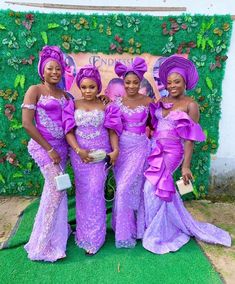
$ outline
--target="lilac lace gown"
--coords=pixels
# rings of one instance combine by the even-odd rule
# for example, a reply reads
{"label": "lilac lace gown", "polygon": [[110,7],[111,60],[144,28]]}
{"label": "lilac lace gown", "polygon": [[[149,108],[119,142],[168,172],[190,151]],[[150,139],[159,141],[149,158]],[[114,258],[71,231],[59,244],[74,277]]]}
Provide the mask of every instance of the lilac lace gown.
{"label": "lilac lace gown", "polygon": [[[67,195],[65,191],[60,192],[56,190],[55,180],[54,179],[58,174],[61,171],[58,165],[54,165],[47,152],[37,143],[32,138],[28,145],[28,151],[40,168],[45,180],[43,191],[41,197],[39,208],[36,216],[35,221],[29,242],[25,246],[29,259],[34,260],[41,260],[53,262],[66,256],[65,254],[67,241],[69,234],[69,229],[67,217]],[[41,96],[36,106],[30,105],[32,109],[35,109],[35,121],[37,129],[41,134],[59,154],[62,160],[61,163],[61,167],[64,168],[66,164],[67,154],[68,149],[62,126],[62,110],[66,104],[66,100],[63,96],[61,99],[57,99],[51,96],[47,96],[41,95]]]}
{"label": "lilac lace gown", "polygon": [[150,152],[150,142],[145,133],[147,120],[149,111],[148,107],[144,106],[139,106],[134,109],[124,106],[120,97],[116,102],[121,111],[121,116],[123,124],[123,132],[120,138],[119,143],[120,152],[114,170],[117,188],[116,187],[115,202],[113,210],[112,226],[115,232],[115,242],[117,248],[133,248],[136,243],[136,239],[141,239],[145,230],[143,197],[144,171],[146,168],[146,160]]}
{"label": "lilac lace gown", "polygon": [[175,188],[172,176],[174,172],[181,164],[183,160],[184,150],[183,140],[202,141],[206,138],[199,124],[195,123],[184,111],[172,111],[164,118],[162,114],[162,108],[169,109],[173,105],[169,103],[150,104],[150,110],[155,131],[153,139],[152,152],[148,159],[149,167],[145,172],[146,180],[144,188],[146,230],[143,239],[143,247],[156,254],[163,254],[172,251],[177,251],[193,237],[203,241],[215,244],[221,244],[227,246],[231,246],[231,239],[228,233],[217,227],[211,224],[196,221],[186,209],[178,193]]}
{"label": "lilac lace gown", "polygon": [[[78,154],[77,154],[71,149],[70,154],[73,170],[75,175],[76,193],[76,242],[80,248],[88,250],[92,253],[96,253],[103,244],[105,240],[106,230],[106,209],[104,195],[104,190],[107,173],[104,167],[104,161],[96,163],[83,163]],[[63,117],[64,125],[66,133],[75,127],[75,135],[79,146],[83,149],[91,150],[102,149],[109,153],[111,149],[109,139],[108,129],[114,129],[118,135],[121,133],[122,129],[119,110],[116,106],[111,104],[107,106],[105,111],[99,110],[86,111],[78,109],[75,110],[73,101],[70,101],[68,105],[64,108]]]}

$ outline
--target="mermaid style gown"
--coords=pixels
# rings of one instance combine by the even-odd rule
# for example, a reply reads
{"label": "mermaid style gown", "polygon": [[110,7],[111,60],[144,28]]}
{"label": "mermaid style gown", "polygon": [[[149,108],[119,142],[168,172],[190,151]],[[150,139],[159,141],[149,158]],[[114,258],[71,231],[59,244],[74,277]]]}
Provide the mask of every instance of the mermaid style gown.
{"label": "mermaid style gown", "polygon": [[[94,254],[98,251],[105,241],[106,229],[106,210],[104,194],[105,183],[107,175],[104,166],[104,161],[93,163],[83,163],[80,156],[70,149],[70,157],[75,177],[76,193],[76,242],[79,247]],[[105,110],[98,110],[86,111],[78,109],[75,110],[73,101],[71,100],[65,108],[63,115],[63,121],[66,134],[75,127],[75,134],[78,144],[82,149],[93,150],[102,149],[106,151],[107,153],[111,151],[108,129],[113,129],[119,136],[122,130],[119,108],[112,104],[108,105]]]}
{"label": "mermaid style gown", "polygon": [[145,172],[146,180],[144,188],[145,212],[145,219],[147,228],[144,234],[143,241],[144,248],[156,254],[163,254],[172,251],[176,251],[189,241],[190,237],[194,237],[205,242],[227,246],[231,246],[231,237],[227,232],[211,224],[195,221],[185,207],[174,185],[173,174],[183,161],[184,149],[183,140],[204,141],[205,137],[199,124],[194,122],[185,112],[177,110],[172,111],[164,118],[162,114],[162,108],[167,109],[172,107],[172,103],[159,103],[150,105],[150,111],[155,132],[153,137],[152,152],[148,159],[149,167]]}
{"label": "mermaid style gown", "polygon": [[115,202],[113,210],[112,226],[115,232],[115,239],[116,247],[119,248],[123,247],[128,248],[134,247],[136,243],[136,239],[141,239],[145,230],[144,211],[143,197],[144,171],[147,167],[146,160],[150,152],[150,142],[145,133],[146,129],[146,124],[149,112],[148,106],[138,106],[134,110],[122,104],[122,99],[118,98],[116,102],[120,109],[123,126],[123,131],[119,141],[119,155],[114,168],[114,173],[117,186],[115,196]]}
{"label": "mermaid style gown", "polygon": [[[41,197],[39,208],[36,216],[35,221],[29,242],[25,246],[29,259],[34,260],[42,260],[52,262],[65,257],[66,245],[70,230],[68,223],[67,195],[66,191],[57,191],[54,178],[58,175],[61,170],[58,165],[54,165],[48,154],[38,143],[31,139],[28,144],[28,151],[40,168],[45,180],[43,191]],[[57,99],[49,95],[47,96],[41,95],[37,105],[24,105],[24,107],[31,109],[35,109],[35,121],[37,129],[41,134],[59,154],[61,158],[61,167],[65,168],[67,158],[68,146],[66,142],[64,132],[62,126],[62,110],[66,104],[65,96],[60,99]]]}

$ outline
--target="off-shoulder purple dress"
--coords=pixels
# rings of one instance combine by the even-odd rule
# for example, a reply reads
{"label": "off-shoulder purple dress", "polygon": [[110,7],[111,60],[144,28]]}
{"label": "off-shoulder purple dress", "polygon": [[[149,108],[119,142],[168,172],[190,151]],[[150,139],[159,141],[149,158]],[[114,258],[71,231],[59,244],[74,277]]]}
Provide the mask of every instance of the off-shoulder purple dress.
{"label": "off-shoulder purple dress", "polygon": [[152,141],[152,152],[148,159],[149,167],[145,172],[146,180],[144,190],[146,230],[143,239],[143,247],[156,254],[163,254],[172,251],[177,251],[193,237],[203,241],[215,244],[221,244],[227,246],[231,246],[231,238],[227,232],[211,224],[195,221],[184,206],[183,202],[175,188],[172,174],[181,164],[183,160],[184,150],[184,140],[199,141],[205,141],[205,136],[199,124],[194,122],[185,112],[176,110],[172,111],[165,117],[163,117],[162,108],[168,109],[172,107],[171,103],[159,103],[150,105],[150,110],[152,118],[152,122],[155,129],[154,135]]}
{"label": "off-shoulder purple dress", "polygon": [[[79,247],[91,252],[92,253],[96,253],[103,244],[105,240],[106,230],[106,209],[104,195],[105,179],[106,181],[107,173],[104,167],[104,161],[96,163],[83,163],[78,154],[71,149],[70,152],[70,156],[73,169],[75,175],[76,193],[76,242]],[[113,129],[119,136],[122,130],[122,126],[120,118],[119,108],[112,104],[108,105],[104,111],[95,109],[91,111],[87,111],[79,109],[75,109],[73,101],[70,101],[63,111],[63,121],[66,134],[67,133],[74,128],[77,141],[79,145],[82,149],[93,150],[102,149],[106,151],[107,153],[111,151],[109,137],[108,129]]]}
{"label": "off-shoulder purple dress", "polygon": [[115,203],[113,210],[112,226],[115,232],[115,242],[117,248],[133,248],[136,243],[136,239],[141,239],[145,230],[143,198],[144,175],[144,171],[147,167],[146,160],[150,152],[150,142],[145,133],[147,120],[149,112],[148,106],[139,106],[134,109],[129,108],[122,103],[122,98],[118,98],[116,104],[120,107],[123,126],[123,132],[120,137],[119,144],[120,152],[114,170],[116,185]]}
{"label": "off-shoulder purple dress", "polygon": [[[68,224],[67,209],[67,196],[66,191],[60,192],[56,190],[55,179],[54,179],[59,173],[61,171],[58,165],[54,165],[47,152],[37,143],[32,138],[28,145],[28,151],[40,168],[45,180],[44,186],[38,211],[35,220],[32,233],[29,241],[25,246],[28,256],[31,260],[41,260],[53,262],[66,256],[65,253],[68,236],[70,232]],[[66,104],[66,100],[65,97],[58,99],[48,95],[48,96],[41,95],[41,96],[36,106],[32,105],[35,110],[35,121],[37,129],[41,134],[59,154],[61,158],[61,165],[63,169],[66,164],[68,148],[65,137],[62,125],[62,110]]]}

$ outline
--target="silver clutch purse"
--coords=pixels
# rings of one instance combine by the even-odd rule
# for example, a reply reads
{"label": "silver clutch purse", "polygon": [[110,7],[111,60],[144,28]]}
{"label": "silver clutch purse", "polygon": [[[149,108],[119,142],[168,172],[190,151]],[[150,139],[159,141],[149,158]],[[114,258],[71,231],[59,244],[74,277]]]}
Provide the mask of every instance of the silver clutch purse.
{"label": "silver clutch purse", "polygon": [[188,193],[193,192],[193,186],[191,181],[189,179],[189,183],[185,185],[182,176],[177,182],[176,180],[176,184],[179,191],[180,195],[184,195]]}
{"label": "silver clutch purse", "polygon": [[106,158],[106,151],[101,149],[97,150],[93,150],[89,152],[88,156],[92,158],[94,159],[89,163],[96,163],[102,161]]}
{"label": "silver clutch purse", "polygon": [[60,174],[57,176],[55,178],[56,187],[57,191],[61,191],[65,190],[72,187],[71,181],[69,175],[66,173],[64,173],[62,168],[61,165],[59,165],[61,170]]}

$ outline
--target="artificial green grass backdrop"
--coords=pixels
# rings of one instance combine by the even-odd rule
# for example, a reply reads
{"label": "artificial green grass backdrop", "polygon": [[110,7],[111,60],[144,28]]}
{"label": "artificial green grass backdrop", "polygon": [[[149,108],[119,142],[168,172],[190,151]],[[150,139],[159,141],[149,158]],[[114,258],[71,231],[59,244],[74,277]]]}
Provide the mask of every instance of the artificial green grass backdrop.
{"label": "artificial green grass backdrop", "polygon": [[201,116],[200,123],[207,137],[206,141],[202,143],[196,143],[192,164],[196,187],[199,193],[199,197],[204,198],[208,190],[210,167],[210,155],[215,153],[218,147],[219,127],[219,121],[221,114],[220,104],[222,97],[222,84],[233,22],[230,15],[216,15],[212,16],[202,15],[154,16],[135,14],[128,15],[120,14],[99,15],[95,14],[87,15],[80,13],[76,14],[30,13],[16,12],[8,10],[0,10],[0,71],[1,75],[0,94],[0,194],[37,195],[41,194],[43,181],[38,168],[27,153],[27,143],[29,138],[22,127],[20,106],[26,91],[30,85],[39,83],[37,71],[38,54],[44,45],[59,45],[65,53],[89,52],[94,53],[100,52],[107,54],[128,53],[131,58],[144,53],[161,56],[169,56],[175,53],[186,54],[194,62],[198,69],[200,79],[196,88],[188,93],[199,103]]}
{"label": "artificial green grass backdrop", "polygon": [[[218,284],[222,282],[218,274],[213,268],[204,254],[194,240],[191,241],[177,252],[163,255],[155,255],[145,250],[139,241],[135,249],[116,249],[114,243],[114,233],[108,227],[106,243],[95,256],[90,257],[85,255],[83,250],[78,248],[75,244],[73,235],[69,238],[67,253],[67,258],[58,261],[54,263],[38,262],[33,262],[27,259],[27,255],[23,247],[29,237],[38,205],[38,200],[26,209],[18,230],[16,234],[9,243],[9,248],[0,251],[0,283],[9,284],[17,283],[22,284],[31,283],[38,284],[62,283],[97,284],[116,283],[125,284],[137,283],[185,284]],[[70,199],[69,204],[69,220],[74,226],[74,199]]]}

